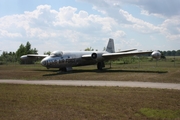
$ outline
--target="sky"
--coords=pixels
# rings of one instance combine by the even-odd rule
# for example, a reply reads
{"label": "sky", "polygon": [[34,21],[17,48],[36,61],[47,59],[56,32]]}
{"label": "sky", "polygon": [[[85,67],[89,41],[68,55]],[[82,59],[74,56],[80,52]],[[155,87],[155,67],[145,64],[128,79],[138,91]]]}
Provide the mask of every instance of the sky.
{"label": "sky", "polygon": [[135,48],[139,50],[159,50],[163,51],[172,50],[180,50],[180,0],[106,0],[25,0],[0,0],[0,54],[4,51],[10,52],[11,51],[15,52],[21,44],[25,45],[28,41],[31,43],[31,47],[37,49],[39,54],[49,51],[61,50],[62,51],[82,51],[89,47],[102,51],[107,44],[109,38],[114,38],[115,46],[116,51],[122,50],[133,49]]}

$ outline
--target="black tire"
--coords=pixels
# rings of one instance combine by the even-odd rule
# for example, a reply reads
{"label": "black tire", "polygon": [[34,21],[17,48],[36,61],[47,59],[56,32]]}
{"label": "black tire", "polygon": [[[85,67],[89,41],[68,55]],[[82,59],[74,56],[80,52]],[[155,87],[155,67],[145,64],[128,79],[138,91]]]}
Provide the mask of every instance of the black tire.
{"label": "black tire", "polygon": [[98,70],[102,70],[104,68],[102,67],[106,67],[105,66],[104,62],[98,62],[97,64],[97,68]]}
{"label": "black tire", "polygon": [[67,72],[67,71],[66,67],[58,69],[63,72]]}

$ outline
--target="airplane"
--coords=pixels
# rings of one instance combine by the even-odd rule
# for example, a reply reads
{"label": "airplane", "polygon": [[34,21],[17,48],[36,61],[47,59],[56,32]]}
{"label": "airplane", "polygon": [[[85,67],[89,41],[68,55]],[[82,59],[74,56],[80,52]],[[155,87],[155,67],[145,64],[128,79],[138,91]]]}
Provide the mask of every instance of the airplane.
{"label": "airplane", "polygon": [[77,66],[81,66],[97,64],[97,68],[98,70],[102,70],[105,66],[104,62],[106,61],[113,60],[118,58],[136,55],[146,54],[150,54],[151,53],[152,58],[159,59],[160,59],[161,55],[162,54],[158,51],[136,51],[137,49],[126,50],[117,52],[115,52],[114,41],[111,37],[109,40],[105,51],[55,51],[48,55],[29,54],[21,56],[21,60],[27,60],[31,59],[31,60],[38,57],[43,58],[41,61],[41,65],[47,68],[47,69],[52,68],[59,68],[60,71],[71,71],[73,66],[74,67]]}

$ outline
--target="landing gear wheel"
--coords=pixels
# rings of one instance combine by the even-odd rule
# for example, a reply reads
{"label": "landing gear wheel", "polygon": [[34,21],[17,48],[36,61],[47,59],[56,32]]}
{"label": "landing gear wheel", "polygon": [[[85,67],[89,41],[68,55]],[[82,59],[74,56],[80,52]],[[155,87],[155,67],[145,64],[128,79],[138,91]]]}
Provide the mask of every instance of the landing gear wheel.
{"label": "landing gear wheel", "polygon": [[59,68],[59,70],[63,72],[67,72],[67,71],[66,67],[62,68]]}
{"label": "landing gear wheel", "polygon": [[97,68],[98,70],[102,70],[103,66],[104,68],[105,66],[104,62],[98,62],[97,64]]}
{"label": "landing gear wheel", "polygon": [[59,70],[63,72],[67,72],[72,71],[72,67],[62,67],[64,68],[59,68]]}

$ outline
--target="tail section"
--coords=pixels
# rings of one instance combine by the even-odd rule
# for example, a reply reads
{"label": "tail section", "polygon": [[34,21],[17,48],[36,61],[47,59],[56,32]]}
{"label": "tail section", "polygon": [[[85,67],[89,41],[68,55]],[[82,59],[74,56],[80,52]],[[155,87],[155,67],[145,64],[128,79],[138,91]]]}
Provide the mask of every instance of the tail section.
{"label": "tail section", "polygon": [[115,52],[114,45],[114,40],[110,38],[107,46],[106,51],[110,53],[114,53]]}

